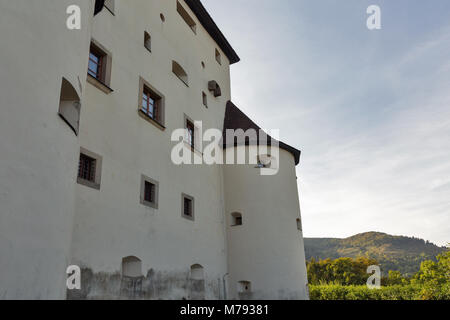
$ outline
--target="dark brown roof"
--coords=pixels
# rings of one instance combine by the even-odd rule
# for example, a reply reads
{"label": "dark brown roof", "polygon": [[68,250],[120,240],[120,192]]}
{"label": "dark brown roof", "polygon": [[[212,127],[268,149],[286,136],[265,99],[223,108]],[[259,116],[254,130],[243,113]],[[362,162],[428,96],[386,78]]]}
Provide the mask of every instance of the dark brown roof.
{"label": "dark brown roof", "polygon": [[197,17],[200,22],[206,30],[215,41],[229,59],[231,64],[239,62],[240,58],[220,30],[203,5],[200,0],[185,0],[186,3],[193,12]]}
{"label": "dark brown roof", "polygon": [[[237,141],[226,141],[226,130],[231,129],[235,130],[240,129],[246,131],[249,129],[253,129],[259,132],[261,128],[246,115],[236,106],[230,101],[228,101],[226,107],[223,135],[223,146],[224,148],[237,145]],[[280,148],[289,152],[293,155],[295,160],[295,164],[298,165],[300,160],[301,151],[282,142],[278,141]],[[252,144],[259,143],[259,135],[256,141],[252,141],[246,140],[245,143],[247,145]],[[277,140],[264,133],[267,137],[268,144],[272,140],[277,141]]]}
{"label": "dark brown roof", "polygon": [[[228,41],[218,27],[207,11],[204,7],[200,0],[185,0],[186,3],[198,18],[200,22],[209,34],[215,41],[225,54],[228,58],[231,64],[237,63],[241,60]],[[97,15],[103,9],[105,0],[96,0],[95,5],[95,10],[94,15]]]}

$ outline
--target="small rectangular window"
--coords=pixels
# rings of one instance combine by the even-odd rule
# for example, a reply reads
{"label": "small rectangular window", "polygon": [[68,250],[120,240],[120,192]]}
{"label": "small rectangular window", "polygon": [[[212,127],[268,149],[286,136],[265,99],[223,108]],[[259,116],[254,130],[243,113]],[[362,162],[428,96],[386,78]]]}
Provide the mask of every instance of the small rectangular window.
{"label": "small rectangular window", "polygon": [[188,195],[184,194],[182,194],[182,216],[187,219],[192,220],[194,220],[194,198]]}
{"label": "small rectangular window", "polygon": [[150,178],[143,175],[142,174],[141,181],[141,204],[150,207],[157,209],[158,205],[159,183],[156,181]]}
{"label": "small rectangular window", "polygon": [[208,105],[207,96],[205,92],[202,92],[202,100],[203,104],[207,109],[208,107]]}
{"label": "small rectangular window", "polygon": [[177,11],[185,22],[191,29],[195,34],[196,32],[196,24],[194,20],[189,14],[186,10],[180,3],[181,2],[177,1]]}
{"label": "small rectangular window", "polygon": [[102,157],[86,150],[82,148],[80,154],[79,161],[77,183],[96,189],[100,189],[101,169],[102,161]]}

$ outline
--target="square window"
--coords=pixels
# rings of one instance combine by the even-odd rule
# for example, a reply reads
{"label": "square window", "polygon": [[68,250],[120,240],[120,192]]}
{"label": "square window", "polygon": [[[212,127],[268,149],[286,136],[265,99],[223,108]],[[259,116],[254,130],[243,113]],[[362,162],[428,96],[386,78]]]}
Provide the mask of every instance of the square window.
{"label": "square window", "polygon": [[141,200],[141,204],[158,210],[159,183],[155,180],[150,178],[143,175],[142,174],[141,181],[141,194],[140,198]]}
{"label": "square window", "polygon": [[78,170],[77,181],[80,184],[96,189],[100,189],[101,171],[102,161],[102,157],[82,148],[80,153]]}
{"label": "square window", "polygon": [[187,219],[192,220],[194,220],[194,198],[188,195],[184,194],[182,194],[182,216]]}

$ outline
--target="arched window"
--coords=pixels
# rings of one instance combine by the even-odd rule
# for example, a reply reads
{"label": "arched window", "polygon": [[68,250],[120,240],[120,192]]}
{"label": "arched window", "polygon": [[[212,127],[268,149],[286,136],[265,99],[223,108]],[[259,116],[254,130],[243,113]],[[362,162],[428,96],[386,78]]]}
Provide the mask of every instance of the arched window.
{"label": "arched window", "polygon": [[144,33],[144,44],[145,48],[151,52],[151,38],[150,34],[146,31]]}
{"label": "arched window", "polygon": [[138,258],[134,256],[130,256],[122,259],[122,276],[127,277],[133,278],[142,277],[142,261]]}
{"label": "arched window", "polygon": [[80,112],[81,108],[80,99],[76,91],[69,81],[63,78],[61,87],[59,109],[59,115],[75,133],[77,136],[79,131],[79,126]]}
{"label": "arched window", "polygon": [[236,212],[231,214],[232,218],[232,226],[239,226],[243,224],[242,215],[243,214],[239,213]]}
{"label": "arched window", "polygon": [[180,64],[179,65],[176,61],[172,61],[172,71],[187,87],[188,85],[188,76],[184,69],[182,68]]}
{"label": "arched window", "polygon": [[204,280],[204,267],[199,264],[195,264],[191,266],[190,271],[191,269],[190,278],[193,280]]}

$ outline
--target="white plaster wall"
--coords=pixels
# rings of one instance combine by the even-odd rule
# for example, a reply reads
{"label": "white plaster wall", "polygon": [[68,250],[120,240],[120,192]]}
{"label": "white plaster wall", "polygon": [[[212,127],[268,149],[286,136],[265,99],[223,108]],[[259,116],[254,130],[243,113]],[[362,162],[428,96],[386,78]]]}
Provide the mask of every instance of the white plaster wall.
{"label": "white plaster wall", "polygon": [[[84,88],[90,29],[94,1],[74,0],[41,0],[37,1],[21,0],[0,0],[0,151],[0,299],[59,299],[65,297],[65,272],[69,258],[70,243],[74,210],[75,182],[78,154],[78,141],[72,130],[58,116],[59,98],[62,76],[71,82],[81,97]],[[71,4],[78,4],[82,10],[82,31],[69,31],[66,27],[66,7]],[[81,88],[78,81],[79,75]]]}
{"label": "white plaster wall", "polygon": [[[300,212],[294,160],[292,153],[279,149],[279,171],[277,175],[271,176],[260,176],[260,170],[253,165],[228,165],[224,166],[226,207],[229,250],[229,277],[230,299],[238,299],[237,287],[239,281],[250,281],[254,299],[307,299],[306,286],[307,282],[303,238],[302,232],[297,229],[296,219],[300,217]],[[232,222],[231,215],[234,211],[242,214],[243,220],[243,226],[231,226]],[[255,150],[255,146],[247,147],[241,146],[234,149],[239,150],[244,148],[248,154],[249,148]]]}
{"label": "white plaster wall", "polygon": [[[213,299],[218,297],[218,282],[227,271],[226,236],[223,220],[223,192],[222,169],[217,166],[175,166],[170,159],[171,150],[174,145],[170,140],[172,131],[177,128],[184,128],[184,114],[195,120],[204,120],[204,127],[222,129],[226,103],[230,98],[229,66],[226,56],[222,52],[222,66],[215,61],[215,42],[197,21],[197,34],[193,33],[176,11],[176,1],[165,1],[133,0],[133,6],[127,1],[116,0],[115,16],[105,10],[97,16],[94,22],[93,37],[112,54],[112,78],[110,86],[115,92],[107,95],[89,83],[86,92],[86,101],[81,117],[80,138],[81,146],[103,157],[101,187],[99,191],[78,184],[76,200],[76,216],[72,249],[72,262],[92,270],[94,274],[101,272],[112,274],[120,272],[121,258],[132,255],[142,260],[142,269],[145,276],[150,269],[156,272],[164,272],[170,288],[172,279],[182,273],[189,275],[191,264],[201,264],[204,268],[206,283],[206,298]],[[138,116],[138,96],[140,75],[166,97],[165,128],[164,132]],[[159,181],[159,205],[157,210],[139,204],[141,174]],[[195,222],[181,218],[181,193],[189,194],[195,198]],[[189,75],[189,88],[172,73],[172,59],[181,64]],[[207,89],[208,80],[218,80],[222,89],[222,96],[216,99]],[[186,296],[186,292],[178,290],[175,285],[165,298],[181,299]],[[148,31],[152,38],[152,53],[144,48],[144,31]],[[205,108],[202,103],[202,90],[208,95],[209,109]],[[165,24],[160,21],[160,13],[165,14]],[[202,70],[201,61],[205,62],[206,68]]]}

